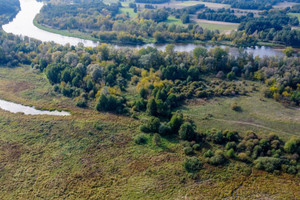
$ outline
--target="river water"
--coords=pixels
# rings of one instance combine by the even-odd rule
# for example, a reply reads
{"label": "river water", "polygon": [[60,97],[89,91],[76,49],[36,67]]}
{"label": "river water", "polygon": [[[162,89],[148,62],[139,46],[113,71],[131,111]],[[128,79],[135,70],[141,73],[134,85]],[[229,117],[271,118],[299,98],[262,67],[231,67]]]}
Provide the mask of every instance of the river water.
{"label": "river water", "polygon": [[[77,45],[78,43],[82,43],[86,46],[96,47],[99,43],[93,41],[72,37],[64,36],[57,34],[48,32],[40,29],[34,26],[33,21],[34,17],[39,13],[43,5],[44,4],[35,0],[20,0],[21,10],[17,15],[13,21],[3,26],[4,31],[18,35],[26,36],[40,40],[45,42],[49,41],[53,41],[59,44],[64,45],[68,43],[71,45]],[[243,49],[248,52],[253,54],[253,56],[257,56],[261,57],[268,56],[284,56],[281,50],[263,46],[262,47],[248,48]],[[203,46],[209,49],[215,46],[210,45],[189,44],[175,44],[175,51],[192,51],[196,47]],[[129,46],[113,45],[116,48],[137,48],[137,49],[148,46],[155,47],[160,50],[164,50],[167,44],[146,44],[144,45]],[[229,53],[234,55],[238,55],[239,51],[238,49],[233,47],[229,47]],[[225,48],[225,45],[220,47]]]}
{"label": "river water", "polygon": [[26,106],[3,100],[0,100],[0,108],[7,111],[14,113],[23,113],[26,115],[47,115],[64,116],[69,116],[70,114],[69,112],[61,111],[54,111],[38,110],[33,107]]}

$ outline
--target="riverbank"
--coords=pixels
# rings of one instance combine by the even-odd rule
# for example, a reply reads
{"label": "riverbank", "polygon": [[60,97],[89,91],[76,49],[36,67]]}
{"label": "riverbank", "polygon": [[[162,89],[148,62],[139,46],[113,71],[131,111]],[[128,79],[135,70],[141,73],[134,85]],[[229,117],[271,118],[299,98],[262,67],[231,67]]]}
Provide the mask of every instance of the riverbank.
{"label": "riverbank", "polygon": [[33,22],[34,26],[35,26],[40,29],[45,31],[61,35],[70,37],[74,37],[86,40],[91,40],[95,42],[100,42],[100,41],[88,35],[81,34],[71,33],[67,31],[55,29],[39,24],[35,18],[34,18]]}
{"label": "riverbank", "polygon": [[[86,40],[90,40],[94,42],[98,42],[107,43],[115,45],[134,45],[132,46],[139,45],[143,45],[143,44],[123,43],[115,41],[103,41],[95,38],[89,35],[82,33],[83,34],[77,33],[72,33],[68,31],[64,30],[60,30],[45,26],[46,25],[39,24],[35,18],[33,21],[34,26],[42,30],[52,33],[58,34],[64,36],[73,37]],[[177,42],[175,43],[185,44],[189,44],[210,45],[221,45],[238,48],[242,46],[240,46],[236,45],[229,41],[209,41],[191,40],[188,40],[184,41]],[[279,44],[268,42],[259,42],[254,46],[259,46],[259,47],[263,46],[270,47],[278,49],[282,49],[286,46]],[[164,42],[166,43],[156,43],[154,39],[155,38],[144,38],[144,44],[154,44],[160,45],[169,44],[173,44],[176,42],[168,41]]]}

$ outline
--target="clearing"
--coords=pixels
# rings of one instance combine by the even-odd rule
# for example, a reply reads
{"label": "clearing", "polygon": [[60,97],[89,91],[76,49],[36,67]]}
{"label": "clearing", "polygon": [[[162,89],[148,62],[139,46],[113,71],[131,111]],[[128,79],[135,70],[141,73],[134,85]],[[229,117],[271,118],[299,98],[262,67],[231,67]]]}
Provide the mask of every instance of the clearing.
{"label": "clearing", "polygon": [[273,6],[275,8],[279,9],[283,9],[289,7],[291,7],[298,4],[298,3],[283,1],[285,2],[281,2]]}
{"label": "clearing", "polygon": [[[300,135],[300,120],[299,109],[285,107],[280,103],[273,100],[264,98],[262,94],[257,91],[246,96],[242,96],[231,98],[216,98],[205,101],[193,101],[184,106],[184,113],[196,121],[198,127],[202,130],[210,129],[212,127],[224,130],[224,129],[233,130],[244,132],[248,130],[254,130],[266,134],[274,132],[284,138],[293,135]],[[230,108],[233,103],[237,103],[241,107],[241,111],[235,111]]]}
{"label": "clearing", "polygon": [[221,32],[226,33],[230,32],[229,33],[233,30],[237,30],[239,23],[233,23],[218,21],[214,21],[201,19],[197,19],[197,17],[196,15],[192,15],[191,20],[200,25],[202,28],[210,30],[219,30]]}

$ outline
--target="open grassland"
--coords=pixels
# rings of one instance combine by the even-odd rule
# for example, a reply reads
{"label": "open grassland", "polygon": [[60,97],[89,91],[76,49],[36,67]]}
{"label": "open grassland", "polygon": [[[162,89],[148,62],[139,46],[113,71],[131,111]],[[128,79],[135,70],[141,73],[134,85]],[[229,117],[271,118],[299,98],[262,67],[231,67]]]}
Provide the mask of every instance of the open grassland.
{"label": "open grassland", "polygon": [[138,14],[133,12],[135,11],[131,8],[120,8],[120,13],[123,13],[127,14],[128,13],[130,18],[135,18],[137,15]]}
{"label": "open grassland", "polygon": [[[172,8],[179,9],[184,8],[189,6],[193,6],[199,4],[203,4],[207,7],[212,9],[229,8],[230,8],[230,5],[226,4],[212,3],[208,2],[196,1],[181,1],[171,0],[171,1],[166,3],[160,4],[152,4],[160,8]],[[143,5],[145,4],[140,4]]]}
{"label": "open grassland", "polygon": [[167,20],[163,22],[165,22],[169,24],[181,24],[182,26],[182,21],[181,20],[176,18],[173,16],[169,16]]}
{"label": "open grassland", "polygon": [[[51,92],[51,87],[42,74],[33,71],[28,67],[20,67],[14,69],[0,68],[0,98],[4,98],[29,105],[66,108],[72,111],[72,116],[65,117],[51,116],[28,116],[20,114],[14,114],[0,110],[0,199],[300,199],[300,179],[294,176],[284,174],[276,175],[252,169],[246,164],[234,161],[230,162],[224,167],[215,167],[205,164],[200,172],[196,181],[190,178],[183,168],[182,163],[186,156],[182,153],[182,145],[177,139],[163,138],[161,146],[155,146],[152,141],[152,135],[147,135],[147,145],[136,145],[133,141],[133,137],[139,133],[138,127],[142,122],[129,117],[97,112],[93,109],[82,109],[75,107],[72,100],[58,95]],[[186,106],[185,114],[193,116],[199,125],[200,130],[199,116],[206,116],[205,112],[214,114],[215,118],[220,117],[222,111],[226,111],[228,116],[222,119],[238,120],[237,114],[228,112],[227,105],[235,100],[244,110],[240,114],[247,119],[253,116],[264,120],[268,119],[278,121],[280,125],[271,127],[287,132],[299,129],[297,116],[293,117],[294,111],[285,108],[275,102],[267,100],[260,102],[258,96],[252,97],[240,97],[236,99],[220,99],[210,102],[205,106],[193,105]],[[286,123],[295,124],[294,128],[280,128],[279,126]],[[209,125],[218,128],[218,121],[212,119]],[[255,111],[249,111],[247,106],[254,106]],[[269,110],[269,115],[263,112]],[[234,125],[226,126],[231,129]],[[292,118],[283,118],[288,115]]]}
{"label": "open grassland", "polygon": [[[227,8],[225,9],[232,7],[228,4],[224,4],[214,3],[207,2],[195,1],[183,1],[185,2],[177,3],[178,6],[191,6],[199,4],[203,4],[207,7],[212,9],[216,9]],[[181,1],[176,1],[179,2]]]}
{"label": "open grassland", "polygon": [[232,23],[216,21],[205,20],[201,19],[197,19],[196,16],[193,16],[192,19],[192,21],[200,25],[202,28],[210,30],[219,30],[221,32],[226,32],[230,31],[237,30],[237,29],[239,25],[238,23]]}
{"label": "open grassland", "polygon": [[283,9],[289,7],[291,7],[298,4],[299,3],[291,2],[283,1],[285,2],[281,2],[273,6],[275,8],[279,9]]}
{"label": "open grassland", "polygon": [[297,17],[300,22],[300,13],[288,13],[288,15],[295,17]]}
{"label": "open grassland", "polygon": [[[217,98],[206,101],[200,100],[196,101],[196,100],[189,102],[184,108],[184,113],[195,120],[200,130],[205,130],[213,127],[224,130],[226,129],[240,131],[245,133],[248,130],[254,130],[263,134],[267,134],[273,132],[279,135],[283,138],[288,138],[294,135],[300,136],[300,119],[299,110],[293,108],[285,107],[280,103],[276,102],[273,100],[264,98],[262,94],[258,92],[254,92],[248,96],[242,96],[231,98]],[[241,107],[241,111],[235,111],[230,108],[233,103],[235,103]]]}

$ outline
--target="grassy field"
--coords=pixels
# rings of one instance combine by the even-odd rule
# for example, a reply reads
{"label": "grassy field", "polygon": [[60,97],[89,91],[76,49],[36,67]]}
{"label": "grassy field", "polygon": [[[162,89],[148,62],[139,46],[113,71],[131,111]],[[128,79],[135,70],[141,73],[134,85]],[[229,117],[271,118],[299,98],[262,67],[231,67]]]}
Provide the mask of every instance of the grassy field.
{"label": "grassy field", "polygon": [[220,24],[212,23],[202,22],[198,22],[198,23],[202,28],[210,30],[219,30],[221,32],[235,30],[237,29],[238,25],[230,25]]}
{"label": "grassy field", "polygon": [[169,24],[181,24],[182,26],[182,24],[181,20],[176,18],[173,16],[169,16],[167,20],[163,22],[165,22]]}
{"label": "grassy field", "polygon": [[131,8],[120,8],[120,13],[123,13],[127,14],[128,13],[130,17],[131,18],[135,18],[137,15],[138,14],[133,12],[135,11]]}
{"label": "grassy field", "polygon": [[215,21],[211,21],[207,20],[197,19],[196,16],[193,16],[192,19],[193,22],[199,24],[202,28],[210,30],[219,30],[221,32],[226,32],[234,30],[238,30],[237,29],[239,25],[238,23],[231,23]]}
{"label": "grassy field", "polygon": [[273,6],[275,8],[279,9],[283,9],[289,7],[291,7],[298,4],[298,3],[283,1],[285,2],[281,2]]}
{"label": "grassy field", "polygon": [[[226,8],[226,9],[231,7],[230,5],[226,4],[212,3],[208,2],[194,1],[184,1],[180,3],[177,3],[178,6],[191,6],[199,4],[203,4],[207,7],[213,9],[215,9]],[[179,2],[181,1],[176,1]]]}
{"label": "grassy field", "polygon": [[[300,199],[300,178],[286,174],[276,175],[252,169],[244,163],[233,161],[229,163],[224,167],[215,167],[205,164],[200,172],[196,181],[190,178],[181,165],[186,156],[182,151],[182,144],[176,139],[163,138],[161,146],[155,146],[152,141],[152,135],[147,135],[147,145],[137,145],[133,142],[133,138],[140,133],[138,128],[141,122],[129,117],[97,112],[93,108],[83,109],[76,107],[73,100],[53,93],[50,85],[42,74],[35,72],[26,66],[12,69],[0,67],[0,98],[4,98],[25,104],[51,108],[62,108],[72,111],[72,115],[67,117],[49,116],[30,116],[19,114],[14,114],[0,110],[0,199]],[[242,116],[246,119],[253,117],[267,121],[279,121],[281,125],[273,126],[271,122],[262,124],[287,132],[292,132],[293,127],[279,127],[286,124],[295,124],[294,129],[299,128],[297,119],[293,110],[289,110],[270,100],[260,102],[257,95],[252,99],[246,96],[235,99],[219,99],[209,102],[206,106],[190,103],[184,112],[196,119],[209,113],[213,113],[215,118],[222,118],[222,111],[226,111],[228,116],[222,119],[239,120],[237,113],[230,113],[227,107],[232,101],[237,101],[243,108]],[[257,106],[258,101],[261,105],[257,107],[256,112],[249,111],[250,106]],[[210,126],[218,127],[219,122],[211,119]],[[270,110],[270,114],[263,114],[265,110]],[[200,130],[202,123],[197,119]],[[226,124],[227,129],[232,127]]]}
{"label": "grassy field", "polygon": [[288,13],[288,15],[292,16],[297,17],[300,22],[300,13]]}
{"label": "grassy field", "polygon": [[[184,113],[189,116],[197,122],[198,127],[202,130],[210,129],[213,126],[218,129],[227,130],[233,129],[238,131],[245,132],[248,130],[254,130],[263,134],[267,134],[273,132],[284,138],[288,138],[294,135],[300,136],[300,118],[299,111],[294,108],[288,108],[273,100],[264,98],[260,92],[255,92],[250,95],[231,98],[217,98],[206,101],[192,101],[184,107]],[[231,110],[232,103],[236,103],[243,109],[239,112]]]}

